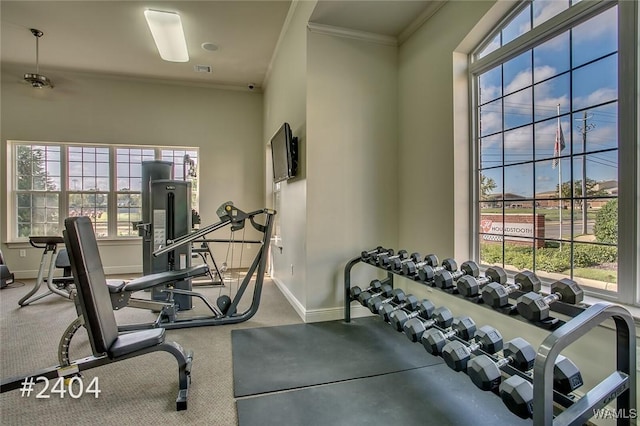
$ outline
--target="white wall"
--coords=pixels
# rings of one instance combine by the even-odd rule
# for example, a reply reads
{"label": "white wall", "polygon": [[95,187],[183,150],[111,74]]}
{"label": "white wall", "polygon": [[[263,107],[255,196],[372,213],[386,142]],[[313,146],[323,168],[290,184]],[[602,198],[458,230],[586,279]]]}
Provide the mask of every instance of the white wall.
{"label": "white wall", "polygon": [[304,309],[307,288],[306,267],[307,221],[307,182],[306,178],[307,124],[306,104],[307,94],[307,40],[307,23],[316,1],[293,2],[288,18],[289,22],[282,35],[265,85],[264,96],[264,121],[263,148],[265,152],[266,176],[265,182],[267,205],[272,205],[273,199],[272,168],[270,153],[266,148],[270,139],[284,122],[289,122],[293,135],[299,138],[299,174],[297,178],[281,183],[281,200],[276,219],[280,225],[281,248],[272,246],[271,251],[271,270],[272,276],[301,316]]}
{"label": "white wall", "polygon": [[328,312],[342,304],[343,270],[346,262],[365,249],[379,245],[394,246],[398,229],[397,218],[397,195],[400,184],[397,180],[397,46],[312,32],[308,36],[307,159],[307,285],[309,289],[306,304],[308,320],[327,319]]}
{"label": "white wall", "polygon": [[[456,256],[456,258],[468,256],[468,238],[456,239],[456,235],[468,235],[468,224],[453,221],[454,216],[469,218],[468,145],[462,144],[456,152],[454,148],[454,134],[453,53],[458,45],[493,3],[480,1],[449,2],[418,31],[399,48],[399,125],[400,181],[418,183],[423,189],[423,196],[415,197],[410,185],[402,189],[400,196],[400,245],[435,253],[441,257]],[[466,111],[459,114],[455,119],[466,119]],[[462,136],[468,144],[468,132]]]}
{"label": "white wall", "polygon": [[[117,144],[195,146],[200,148],[200,213],[203,225],[218,221],[215,212],[218,206],[228,200],[233,200],[240,209],[250,211],[264,207],[264,185],[262,111],[262,94],[246,91],[225,90],[140,80],[133,80],[58,71],[49,73],[56,86],[52,91],[38,91],[20,83],[22,68],[2,66],[1,150],[3,154],[0,187],[0,213],[3,217],[6,211],[7,181],[4,158],[7,140],[86,142]],[[141,249],[139,244],[109,244],[101,245],[101,253],[107,272],[128,272],[141,271]],[[41,252],[26,245],[27,258],[19,258],[17,247],[9,248],[4,244],[8,237],[6,222],[2,221],[1,229],[3,253],[11,270],[21,277],[35,276]],[[224,259],[227,246],[216,248],[217,259]],[[249,262],[257,247],[253,246],[242,258]],[[228,231],[217,235],[220,239],[228,236]]]}
{"label": "white wall", "polygon": [[[294,2],[289,25],[281,41],[266,83],[264,137],[266,143],[283,121],[291,123],[294,135],[300,137],[301,151],[301,172],[298,178],[282,184],[279,214],[283,249],[272,247],[272,275],[303,319],[313,321],[340,317],[341,308],[342,271],[347,260],[365,248],[381,244],[394,245],[397,232],[396,217],[396,187],[388,184],[396,174],[397,98],[396,47],[365,41],[308,32],[307,24],[316,2]],[[267,155],[267,199],[272,198],[270,160]]]}

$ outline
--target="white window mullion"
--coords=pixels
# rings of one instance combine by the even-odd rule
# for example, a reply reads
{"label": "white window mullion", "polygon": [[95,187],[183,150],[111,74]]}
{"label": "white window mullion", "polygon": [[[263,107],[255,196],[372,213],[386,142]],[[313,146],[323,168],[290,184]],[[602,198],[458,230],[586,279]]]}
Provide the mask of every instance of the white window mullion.
{"label": "white window mullion", "polygon": [[107,196],[108,216],[109,217],[108,224],[108,237],[113,238],[117,237],[117,198],[116,194],[117,186],[117,175],[116,152],[116,146],[111,146],[109,150],[109,166],[110,180],[109,178],[110,186]]}
{"label": "white window mullion", "polygon": [[68,196],[68,172],[69,168],[68,161],[68,146],[62,145],[60,146],[61,176],[61,184],[59,198],[59,214],[60,230],[64,229],[64,221],[68,216],[69,209]]}

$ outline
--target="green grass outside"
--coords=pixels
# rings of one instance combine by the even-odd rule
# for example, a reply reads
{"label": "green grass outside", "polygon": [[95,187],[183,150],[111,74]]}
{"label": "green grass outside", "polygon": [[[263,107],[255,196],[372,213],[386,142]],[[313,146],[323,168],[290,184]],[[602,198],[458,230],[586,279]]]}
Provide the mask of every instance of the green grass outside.
{"label": "green grass outside", "polygon": [[[599,281],[604,282],[613,283],[617,283],[617,270],[610,270],[590,268],[574,268],[574,276],[577,277]],[[571,270],[565,270],[562,274],[569,276]]]}

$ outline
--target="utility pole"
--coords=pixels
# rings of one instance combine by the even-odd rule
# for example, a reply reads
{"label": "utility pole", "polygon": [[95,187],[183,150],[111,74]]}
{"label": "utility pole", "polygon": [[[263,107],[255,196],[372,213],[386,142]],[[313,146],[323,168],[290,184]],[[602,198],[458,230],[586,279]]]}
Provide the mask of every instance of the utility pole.
{"label": "utility pole", "polygon": [[587,190],[586,183],[587,176],[586,169],[586,149],[587,133],[596,127],[594,123],[588,124],[587,121],[593,116],[587,116],[587,112],[585,109],[582,120],[579,118],[575,119],[584,122],[577,127],[581,131],[582,137],[582,180],[581,185],[582,195],[582,235],[588,235],[587,224],[587,202],[586,195]]}

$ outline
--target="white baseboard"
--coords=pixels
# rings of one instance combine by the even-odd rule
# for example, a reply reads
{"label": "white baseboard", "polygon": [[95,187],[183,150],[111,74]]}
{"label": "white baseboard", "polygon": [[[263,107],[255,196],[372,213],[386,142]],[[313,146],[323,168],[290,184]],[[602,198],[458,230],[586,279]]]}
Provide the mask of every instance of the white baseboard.
{"label": "white baseboard", "polygon": [[282,282],[278,279],[272,276],[271,278],[282,293],[289,302],[300,317],[305,323],[306,310],[300,302]]}
{"label": "white baseboard", "polygon": [[[342,306],[337,307],[307,310],[303,305],[280,280],[272,276],[272,279],[283,294],[303,321],[307,323],[330,321],[344,319],[344,307]],[[354,318],[363,317],[372,315],[368,309],[360,305],[351,305],[351,317]]]}

